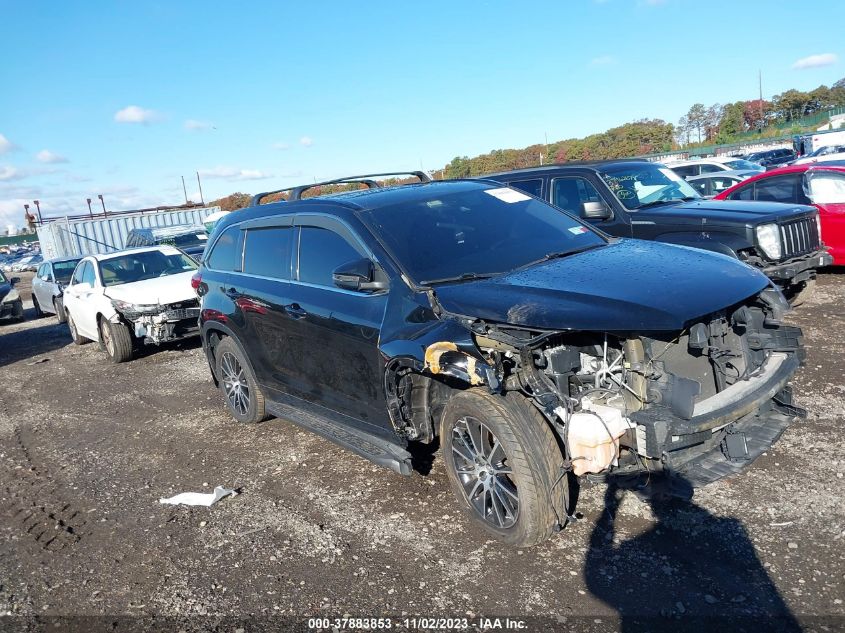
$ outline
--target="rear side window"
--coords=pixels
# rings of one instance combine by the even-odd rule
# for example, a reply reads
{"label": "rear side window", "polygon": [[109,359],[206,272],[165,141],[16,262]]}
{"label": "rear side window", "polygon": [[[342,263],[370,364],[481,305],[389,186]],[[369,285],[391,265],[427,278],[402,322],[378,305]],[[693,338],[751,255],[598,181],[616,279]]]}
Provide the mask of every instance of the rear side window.
{"label": "rear side window", "polygon": [[303,282],[311,283],[324,286],[333,287],[332,273],[334,269],[343,264],[363,257],[346,239],[333,231],[322,228],[305,226],[301,228],[299,251],[298,279]]}
{"label": "rear side window", "polygon": [[683,178],[688,178],[692,176],[699,175],[699,165],[688,165],[684,166],[676,166],[671,168],[675,173]]}
{"label": "rear side window", "polygon": [[725,171],[722,167],[716,165],[710,164],[703,164],[700,166],[701,170],[701,174],[714,173],[720,171]]}
{"label": "rear side window", "polygon": [[688,183],[702,195],[708,195],[708,191],[707,191],[709,179],[699,179]]}
{"label": "rear side window", "polygon": [[526,180],[510,182],[509,186],[539,198],[542,192],[542,179],[529,179],[531,180]]}
{"label": "rear side window", "polygon": [[292,227],[270,227],[264,228],[249,229],[245,235],[243,272],[260,276],[286,280],[290,277],[291,246],[293,231]]}
{"label": "rear side window", "polygon": [[240,227],[229,227],[220,236],[215,243],[211,252],[205,260],[206,266],[211,269],[223,271],[233,271],[239,268],[240,262],[240,253],[239,249],[240,241]]}

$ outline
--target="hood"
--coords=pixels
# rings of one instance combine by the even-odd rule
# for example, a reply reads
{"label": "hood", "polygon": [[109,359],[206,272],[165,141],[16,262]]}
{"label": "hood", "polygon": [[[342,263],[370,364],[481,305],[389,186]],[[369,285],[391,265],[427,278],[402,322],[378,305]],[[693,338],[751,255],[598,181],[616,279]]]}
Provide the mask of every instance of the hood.
{"label": "hood", "polygon": [[437,286],[435,290],[440,304],[450,312],[495,322],[549,330],[614,331],[679,331],[689,321],[740,302],[756,294],[769,285],[767,277],[753,268],[727,256],[691,248],[637,240],[620,240],[614,244],[548,262],[492,279]]}
{"label": "hood", "polygon": [[670,223],[674,220],[695,221],[716,225],[723,224],[734,225],[738,223],[755,225],[767,222],[774,222],[803,217],[815,211],[814,207],[803,205],[772,202],[720,200],[709,199],[663,205],[632,213],[632,219],[658,218],[661,224]]}
{"label": "hood", "polygon": [[167,304],[180,302],[196,298],[196,294],[189,283],[194,271],[190,271],[131,283],[105,287],[105,295],[110,298],[143,305]]}

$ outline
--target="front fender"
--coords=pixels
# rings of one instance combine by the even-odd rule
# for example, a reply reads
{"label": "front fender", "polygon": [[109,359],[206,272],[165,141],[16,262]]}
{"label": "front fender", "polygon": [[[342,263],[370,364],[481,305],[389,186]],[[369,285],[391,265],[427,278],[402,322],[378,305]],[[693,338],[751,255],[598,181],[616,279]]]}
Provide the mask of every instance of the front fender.
{"label": "front fender", "polygon": [[715,252],[736,258],[739,251],[754,247],[745,237],[731,233],[704,229],[695,233],[685,232],[666,233],[655,237],[656,241]]}

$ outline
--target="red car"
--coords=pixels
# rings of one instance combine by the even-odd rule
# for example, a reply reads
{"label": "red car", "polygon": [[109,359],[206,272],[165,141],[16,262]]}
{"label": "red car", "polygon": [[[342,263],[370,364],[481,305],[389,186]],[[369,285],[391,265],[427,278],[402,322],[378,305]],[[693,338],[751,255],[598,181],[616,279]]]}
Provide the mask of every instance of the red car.
{"label": "red car", "polygon": [[845,166],[816,163],[783,167],[762,173],[741,182],[715,196],[715,200],[753,200],[812,205],[818,208],[821,225],[821,239],[829,247],[834,265],[845,266]]}

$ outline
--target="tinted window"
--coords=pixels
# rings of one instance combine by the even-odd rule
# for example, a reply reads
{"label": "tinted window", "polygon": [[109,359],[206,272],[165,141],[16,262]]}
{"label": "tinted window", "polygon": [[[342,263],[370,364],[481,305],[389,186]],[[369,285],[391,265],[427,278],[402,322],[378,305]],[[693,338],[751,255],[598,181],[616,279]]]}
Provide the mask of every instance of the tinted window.
{"label": "tinted window", "polygon": [[711,164],[701,164],[701,174],[714,173],[720,171],[724,171],[723,167]]}
{"label": "tinted window", "polygon": [[55,262],[53,265],[53,269],[55,276],[55,280],[62,283],[68,283],[75,268],[79,260],[71,260],[67,261]]}
{"label": "tinted window", "polygon": [[302,227],[301,231],[299,249],[299,281],[334,287],[332,276],[333,270],[339,266],[362,257],[342,236],[330,230],[316,227]]}
{"label": "tinted window", "polygon": [[212,251],[205,261],[208,268],[224,271],[232,271],[239,269],[240,259],[240,253],[238,248],[240,241],[240,229],[237,227],[230,227],[223,232],[215,243]]}
{"label": "tinted window", "polygon": [[683,178],[687,178],[699,174],[699,165],[689,165],[685,166],[676,166],[671,169],[677,174]]}
{"label": "tinted window", "polygon": [[245,241],[243,267],[245,273],[280,279],[289,279],[290,271],[290,259],[292,228],[288,227],[268,227],[248,230],[245,235]]}
{"label": "tinted window", "polygon": [[582,204],[588,202],[601,202],[602,199],[593,185],[588,180],[578,177],[564,178],[555,179],[552,185],[553,203],[557,206],[573,214],[578,216],[582,215]]}
{"label": "tinted window", "polygon": [[760,201],[764,201],[790,203],[806,203],[807,199],[803,192],[800,174],[791,174],[791,175],[775,177],[764,179],[757,182],[755,188],[754,199]]}
{"label": "tinted window", "polygon": [[542,187],[542,179],[532,179],[530,180],[526,180],[510,182],[509,186],[520,190],[537,197],[541,197]]}
{"label": "tinted window", "polygon": [[729,199],[734,200],[738,200],[749,201],[754,200],[754,183],[753,183],[739,189],[731,194],[730,193]]}

